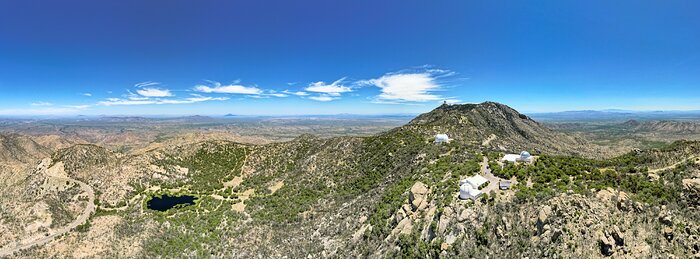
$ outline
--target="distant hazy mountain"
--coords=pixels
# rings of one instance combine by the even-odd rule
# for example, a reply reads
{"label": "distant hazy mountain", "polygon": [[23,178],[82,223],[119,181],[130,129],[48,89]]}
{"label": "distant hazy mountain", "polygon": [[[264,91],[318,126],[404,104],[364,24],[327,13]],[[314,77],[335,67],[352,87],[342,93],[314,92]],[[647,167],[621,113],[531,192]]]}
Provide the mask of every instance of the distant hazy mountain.
{"label": "distant hazy mountain", "polygon": [[533,118],[540,121],[600,121],[619,120],[623,121],[632,120],[700,120],[700,111],[636,111],[613,109],[606,110],[592,110],[570,111],[543,113],[529,113],[528,115]]}

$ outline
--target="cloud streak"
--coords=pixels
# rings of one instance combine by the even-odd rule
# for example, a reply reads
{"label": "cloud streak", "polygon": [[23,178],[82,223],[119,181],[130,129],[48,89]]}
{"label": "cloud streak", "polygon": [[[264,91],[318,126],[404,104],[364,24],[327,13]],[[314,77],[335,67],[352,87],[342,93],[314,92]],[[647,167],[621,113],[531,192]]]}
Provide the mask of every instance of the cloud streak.
{"label": "cloud streak", "polygon": [[375,98],[375,102],[382,103],[395,103],[418,102],[438,101],[445,98],[435,92],[441,91],[443,87],[438,81],[439,78],[450,76],[455,73],[445,70],[431,69],[420,72],[407,72],[389,73],[375,79],[360,81],[359,84],[378,87],[381,93]]}
{"label": "cloud streak", "polygon": [[98,102],[98,105],[105,106],[133,105],[151,105],[174,104],[189,104],[202,102],[209,101],[222,101],[230,99],[226,97],[214,97],[204,96],[197,94],[192,94],[191,97],[180,99],[172,99],[150,98],[109,98],[103,101]]}
{"label": "cloud streak", "polygon": [[168,97],[173,96],[173,95],[170,90],[166,89],[152,88],[143,88],[141,89],[136,90],[136,91],[139,95],[147,97]]}
{"label": "cloud streak", "polygon": [[53,104],[48,102],[38,101],[40,102],[36,102],[29,104],[32,106],[52,106]]}
{"label": "cloud streak", "polygon": [[335,81],[330,84],[326,84],[325,82],[321,81],[316,82],[312,83],[307,87],[303,90],[310,92],[316,93],[320,93],[332,96],[340,96],[342,93],[351,92],[352,88],[349,87],[342,84],[345,78],[340,79]]}
{"label": "cloud streak", "polygon": [[239,85],[240,84],[222,85],[221,83],[211,81],[212,85],[199,85],[195,86],[194,90],[198,92],[207,93],[214,93],[233,94],[256,95],[264,94],[262,90],[256,87]]}

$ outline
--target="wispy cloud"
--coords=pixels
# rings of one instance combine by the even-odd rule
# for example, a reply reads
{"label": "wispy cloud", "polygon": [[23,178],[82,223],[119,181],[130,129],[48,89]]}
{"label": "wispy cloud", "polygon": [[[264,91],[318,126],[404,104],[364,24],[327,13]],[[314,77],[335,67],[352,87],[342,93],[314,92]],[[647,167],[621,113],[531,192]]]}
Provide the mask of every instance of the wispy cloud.
{"label": "wispy cloud", "polygon": [[364,80],[359,82],[360,85],[371,85],[379,88],[381,93],[375,98],[375,102],[384,103],[426,102],[446,99],[435,92],[442,90],[443,86],[438,81],[439,78],[447,77],[455,74],[450,71],[438,69],[429,69],[419,72],[399,72],[386,74],[376,79]]}
{"label": "wispy cloud", "polygon": [[148,81],[144,81],[146,82],[141,82],[134,85],[134,87],[141,88],[151,86],[156,86],[161,84],[160,82]]}
{"label": "wispy cloud", "polygon": [[199,85],[195,86],[194,90],[199,92],[208,93],[217,93],[234,94],[257,95],[263,94],[263,91],[259,88],[252,86],[245,86],[237,84],[226,85],[222,85],[221,83],[213,81],[209,81],[212,85]]}
{"label": "wispy cloud", "polygon": [[325,102],[332,101],[338,99],[338,97],[335,97],[327,95],[320,95],[318,96],[314,96],[308,97],[309,99],[317,101]]}
{"label": "wispy cloud", "polygon": [[299,91],[293,92],[288,90],[284,90],[283,93],[291,95],[301,96],[304,97],[302,96],[307,96],[310,94],[308,93],[303,91]]}
{"label": "wispy cloud", "polygon": [[106,106],[127,105],[149,105],[172,104],[188,104],[209,101],[222,101],[230,99],[226,97],[214,97],[204,96],[197,94],[192,94],[191,97],[179,99],[173,99],[151,98],[131,98],[133,97],[125,98],[109,98],[103,101],[98,102],[98,105]]}
{"label": "wispy cloud", "polygon": [[52,107],[48,107],[28,109],[0,109],[0,115],[7,116],[17,116],[32,115],[30,116],[39,115],[59,115],[74,114],[79,112],[89,107],[90,106],[83,106],[77,105],[79,106],[70,106]]}
{"label": "wispy cloud", "polygon": [[38,102],[31,103],[31,106],[51,106],[54,104],[47,102],[40,101]]}
{"label": "wispy cloud", "polygon": [[87,92],[85,93],[80,94],[87,97],[91,97],[92,95],[92,94]]}
{"label": "wispy cloud", "polygon": [[342,78],[335,81],[330,84],[320,81],[309,84],[308,87],[304,88],[305,91],[299,91],[295,93],[295,95],[304,97],[310,95],[309,92],[316,95],[308,97],[309,99],[319,101],[326,102],[335,100],[340,99],[340,97],[343,93],[352,92],[353,90],[351,87],[347,86],[343,83],[346,78]]}
{"label": "wispy cloud", "polygon": [[319,93],[335,96],[339,96],[343,93],[350,92],[353,90],[349,87],[342,84],[345,78],[340,79],[335,81],[330,84],[326,84],[325,82],[321,81],[316,82],[312,83],[307,87],[303,90],[310,92]]}
{"label": "wispy cloud", "polygon": [[139,95],[147,97],[168,97],[173,96],[173,95],[170,90],[166,89],[152,88],[143,88],[141,89],[137,89],[136,91]]}

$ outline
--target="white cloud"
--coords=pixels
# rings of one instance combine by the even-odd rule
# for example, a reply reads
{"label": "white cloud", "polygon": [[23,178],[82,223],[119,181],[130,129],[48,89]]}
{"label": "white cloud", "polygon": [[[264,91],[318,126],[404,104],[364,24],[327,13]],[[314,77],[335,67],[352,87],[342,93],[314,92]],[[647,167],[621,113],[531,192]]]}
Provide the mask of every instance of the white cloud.
{"label": "white cloud", "polygon": [[309,93],[302,91],[300,91],[292,92],[288,90],[284,90],[283,93],[288,94],[299,96],[308,96],[309,94]]}
{"label": "white cloud", "polygon": [[457,104],[462,102],[461,100],[455,99],[447,99],[443,101],[446,102],[448,104]]}
{"label": "white cloud", "polygon": [[286,97],[289,95],[282,93],[271,93],[267,95],[269,95],[275,97]]}
{"label": "white cloud", "polygon": [[31,103],[31,106],[51,106],[54,104],[47,102],[40,101],[38,102]]}
{"label": "white cloud", "polygon": [[208,93],[216,93],[237,94],[258,95],[263,93],[263,91],[256,87],[249,87],[241,85],[236,84],[228,85],[222,85],[218,82],[210,82],[214,85],[210,86],[204,85],[199,85],[195,86],[194,90],[199,92]]}
{"label": "white cloud", "polygon": [[68,105],[64,107],[71,108],[81,110],[86,109],[92,106],[90,105]]}
{"label": "white cloud", "polygon": [[192,94],[191,97],[180,99],[172,99],[150,98],[134,98],[130,97],[126,99],[118,98],[108,98],[104,101],[98,102],[98,105],[106,106],[125,105],[146,105],[153,104],[157,105],[164,104],[188,104],[209,101],[222,101],[230,99],[226,97],[212,97],[204,96],[197,94]]}
{"label": "white cloud", "polygon": [[82,93],[81,95],[89,97],[93,96],[92,95],[91,93]]}
{"label": "white cloud", "polygon": [[8,116],[37,115],[57,115],[74,114],[79,112],[89,107],[90,106],[79,105],[74,106],[52,107],[39,108],[31,109],[0,109],[0,115]]}
{"label": "white cloud", "polygon": [[317,101],[325,102],[332,101],[338,99],[337,97],[334,97],[326,95],[320,95],[318,96],[314,96],[308,97],[309,99]]}
{"label": "white cloud", "polygon": [[443,74],[436,74],[434,70],[420,73],[394,73],[388,74],[376,79],[361,81],[360,84],[368,85],[372,85],[380,88],[381,93],[376,97],[377,101],[389,103],[416,102],[436,101],[444,98],[433,93],[442,89],[441,85],[435,79],[439,77],[445,76],[444,72],[451,73],[448,71],[440,70]]}
{"label": "white cloud", "polygon": [[139,95],[147,97],[168,97],[172,96],[172,93],[168,89],[148,88],[137,89],[136,91]]}
{"label": "white cloud", "polygon": [[343,93],[352,91],[352,88],[342,85],[342,83],[345,78],[340,78],[342,79],[337,80],[330,84],[326,84],[326,83],[321,81],[313,83],[311,83],[308,87],[303,89],[309,92],[320,93],[336,96],[340,96]]}
{"label": "white cloud", "polygon": [[146,81],[145,82],[141,82],[134,85],[135,87],[140,88],[141,88],[149,86],[153,86],[160,85],[160,82]]}

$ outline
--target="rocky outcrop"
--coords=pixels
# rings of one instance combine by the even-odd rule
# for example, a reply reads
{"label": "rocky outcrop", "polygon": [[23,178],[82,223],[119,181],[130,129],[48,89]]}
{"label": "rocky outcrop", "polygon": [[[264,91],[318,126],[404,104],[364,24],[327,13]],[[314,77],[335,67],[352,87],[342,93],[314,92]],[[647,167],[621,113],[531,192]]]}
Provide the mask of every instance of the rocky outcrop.
{"label": "rocky outcrop", "polygon": [[419,210],[423,210],[428,204],[427,200],[427,195],[429,191],[427,187],[424,183],[420,182],[416,182],[411,188],[409,194],[409,202],[411,205],[413,211]]}
{"label": "rocky outcrop", "polygon": [[685,197],[685,200],[692,206],[700,206],[700,178],[693,178],[689,179],[684,179],[682,180],[683,188],[683,193]]}

